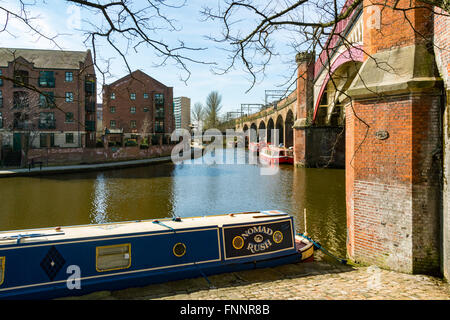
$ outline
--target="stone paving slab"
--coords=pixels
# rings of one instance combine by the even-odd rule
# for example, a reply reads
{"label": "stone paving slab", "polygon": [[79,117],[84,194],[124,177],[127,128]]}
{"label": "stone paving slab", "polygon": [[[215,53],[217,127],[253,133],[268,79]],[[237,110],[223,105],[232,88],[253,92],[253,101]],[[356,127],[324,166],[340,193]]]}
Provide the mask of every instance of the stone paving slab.
{"label": "stone paving slab", "polygon": [[119,299],[125,300],[228,300],[356,300],[450,300],[450,285],[441,279],[429,276],[405,274],[380,269],[376,267],[357,267],[340,265],[323,261],[316,262],[291,264],[270,268],[252,270],[216,275],[208,277],[212,286],[203,278],[189,279],[115,291],[102,291],[79,297],[71,297],[62,299],[101,300]]}

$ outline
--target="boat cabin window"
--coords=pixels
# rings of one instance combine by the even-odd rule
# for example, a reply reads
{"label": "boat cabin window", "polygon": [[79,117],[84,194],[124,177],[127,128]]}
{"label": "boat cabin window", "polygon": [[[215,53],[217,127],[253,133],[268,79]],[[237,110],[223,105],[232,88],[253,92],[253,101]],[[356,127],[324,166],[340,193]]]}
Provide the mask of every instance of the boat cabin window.
{"label": "boat cabin window", "polygon": [[98,272],[110,271],[129,268],[131,264],[131,244],[118,244],[120,245],[102,246],[96,248],[96,268]]}
{"label": "boat cabin window", "polygon": [[2,285],[4,281],[5,265],[5,257],[0,257],[0,285]]}

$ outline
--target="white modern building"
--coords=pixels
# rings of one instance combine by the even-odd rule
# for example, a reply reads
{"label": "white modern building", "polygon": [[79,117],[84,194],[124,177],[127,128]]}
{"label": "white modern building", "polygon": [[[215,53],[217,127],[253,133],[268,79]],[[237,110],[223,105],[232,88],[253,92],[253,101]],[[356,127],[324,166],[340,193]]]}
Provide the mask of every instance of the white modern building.
{"label": "white modern building", "polygon": [[185,129],[189,130],[190,120],[190,105],[191,101],[190,98],[184,97],[176,97],[173,99],[174,105],[175,130],[176,129]]}

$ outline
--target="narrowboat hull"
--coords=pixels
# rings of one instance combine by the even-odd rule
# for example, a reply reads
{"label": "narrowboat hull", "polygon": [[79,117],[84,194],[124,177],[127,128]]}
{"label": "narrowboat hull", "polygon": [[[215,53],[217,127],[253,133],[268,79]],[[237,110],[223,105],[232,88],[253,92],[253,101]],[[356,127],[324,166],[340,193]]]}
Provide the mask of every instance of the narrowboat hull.
{"label": "narrowboat hull", "polygon": [[260,152],[259,155],[260,158],[263,163],[272,165],[281,164],[292,164],[295,162],[294,161],[293,157],[287,156],[272,156],[267,154],[263,152]]}
{"label": "narrowboat hull", "polygon": [[48,299],[65,296],[81,295],[100,290],[113,290],[146,285],[154,283],[262,267],[313,260],[313,247],[312,243],[295,235],[293,219],[290,215],[279,211],[262,211],[193,218],[151,220],[56,228],[0,232],[0,299]]}

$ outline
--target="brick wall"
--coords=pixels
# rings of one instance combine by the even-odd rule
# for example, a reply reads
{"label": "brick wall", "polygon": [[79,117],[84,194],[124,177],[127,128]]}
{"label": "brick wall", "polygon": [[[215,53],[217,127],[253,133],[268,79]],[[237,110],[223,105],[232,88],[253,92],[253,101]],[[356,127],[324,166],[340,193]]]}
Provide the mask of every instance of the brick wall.
{"label": "brick wall", "polygon": [[444,81],[444,86],[447,93],[447,99],[446,106],[443,118],[443,147],[444,151],[443,168],[444,173],[443,184],[443,219],[442,223],[443,235],[443,244],[442,248],[443,256],[443,270],[445,278],[450,279],[450,191],[448,183],[448,178],[450,174],[450,113],[449,109],[450,105],[450,50],[449,46],[450,40],[450,19],[442,14],[448,14],[439,8],[435,8],[434,25],[434,50],[436,57],[436,61],[439,72]]}
{"label": "brick wall", "polygon": [[159,146],[151,146],[147,149],[141,149],[137,147],[107,148],[60,148],[38,149],[31,149],[29,152],[29,159],[34,159],[42,161],[46,164],[53,165],[66,165],[75,164],[96,163],[133,160],[150,158],[164,156],[169,156],[174,145],[161,145]]}
{"label": "brick wall", "polygon": [[[113,129],[110,124],[113,119],[116,123],[116,129],[123,129],[123,133],[150,133],[154,132],[156,115],[154,95],[159,93],[164,95],[164,133],[172,133],[175,127],[173,108],[173,87],[167,87],[139,70],[138,70],[109,85],[104,86],[103,103],[103,128]],[[136,128],[130,128],[131,121],[136,121]],[[136,94],[135,100],[130,99],[130,93]],[[111,99],[111,93],[115,93],[115,99]],[[115,112],[111,113],[111,107],[115,107]],[[131,113],[131,107],[135,108],[135,113]],[[144,93],[149,96],[144,98]]]}
{"label": "brick wall", "polygon": [[306,166],[307,151],[307,142],[305,128],[311,124],[308,121],[308,113],[312,112],[313,102],[313,90],[314,68],[314,54],[307,52],[303,52],[296,55],[297,68],[297,84],[296,93],[297,97],[296,104],[296,120],[293,127],[294,131],[293,135],[294,139],[294,164],[300,166]]}
{"label": "brick wall", "polygon": [[[379,51],[388,50],[394,47],[399,47],[422,43],[428,41],[432,36],[432,13],[425,3],[415,0],[364,0],[364,49],[366,54],[373,54]],[[395,3],[398,9],[410,8],[415,6],[421,8],[412,10],[391,10]]]}
{"label": "brick wall", "polygon": [[[348,252],[355,261],[371,263],[403,272],[438,273],[440,267],[439,244],[439,184],[440,160],[436,157],[440,144],[440,134],[439,125],[441,96],[423,95],[406,95],[387,98],[383,100],[362,100],[352,102],[356,114],[368,124],[369,128],[357,119],[348,104],[346,112],[347,130],[346,146],[348,234]],[[390,137],[385,140],[378,140],[375,134],[380,131],[387,131]]]}

